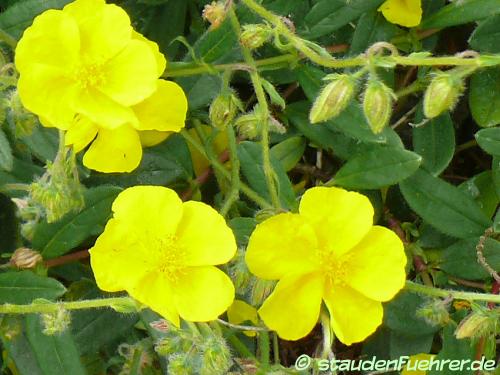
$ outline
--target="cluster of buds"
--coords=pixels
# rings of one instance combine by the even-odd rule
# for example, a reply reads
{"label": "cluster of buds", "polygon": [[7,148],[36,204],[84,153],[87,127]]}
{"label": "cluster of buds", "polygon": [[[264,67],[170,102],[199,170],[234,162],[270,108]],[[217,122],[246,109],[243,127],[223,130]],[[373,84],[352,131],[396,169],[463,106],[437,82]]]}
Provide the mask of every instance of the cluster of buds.
{"label": "cluster of buds", "polygon": [[462,320],[455,331],[455,335],[458,339],[469,338],[476,339],[497,334],[497,326],[500,315],[500,310],[498,309],[491,310],[484,308],[480,308],[476,307],[466,318]]}
{"label": "cluster of buds", "polygon": [[59,154],[54,163],[48,163],[46,169],[46,173],[39,179],[30,185],[30,193],[31,203],[43,207],[48,223],[53,222],[58,220],[71,211],[77,211],[83,208],[84,204],[82,186],[78,179],[74,154],[71,151],[68,157],[66,150]]}
{"label": "cluster of buds", "polygon": [[236,95],[233,90],[228,89],[218,95],[212,102],[209,109],[209,118],[211,122],[212,126],[220,130],[225,130],[226,126],[230,125],[238,113],[238,112],[243,110],[243,106],[240,100]]}
{"label": "cluster of buds", "polygon": [[250,49],[256,49],[260,47],[265,43],[271,38],[273,34],[273,30],[269,25],[263,24],[248,24],[243,26],[241,35],[240,36],[240,43],[244,46]]}
{"label": "cluster of buds", "polygon": [[162,324],[155,322],[151,325],[162,333],[162,338],[155,344],[155,350],[159,355],[167,357],[168,361],[168,373],[173,375],[194,374],[206,375],[227,373],[232,364],[231,354],[228,345],[221,335],[207,327],[202,330],[203,334],[201,334],[196,330],[178,328],[166,322]]}
{"label": "cluster of buds", "polygon": [[51,336],[63,333],[69,326],[71,322],[71,316],[69,312],[63,308],[59,307],[56,312],[43,314],[41,316],[42,322],[44,327],[43,332],[46,335]]}
{"label": "cluster of buds", "polygon": [[[263,113],[262,115],[260,107],[257,103],[253,109],[253,110],[238,117],[235,122],[235,126],[239,135],[243,139],[247,139],[254,140],[259,138],[262,132]],[[280,134],[283,134],[287,131],[284,125],[272,116],[269,116],[267,120],[268,121],[269,131]]]}
{"label": "cluster of buds", "polygon": [[450,306],[451,300],[431,299],[425,303],[416,311],[416,315],[422,318],[429,324],[433,326],[443,326],[449,323],[450,319],[448,310]]}

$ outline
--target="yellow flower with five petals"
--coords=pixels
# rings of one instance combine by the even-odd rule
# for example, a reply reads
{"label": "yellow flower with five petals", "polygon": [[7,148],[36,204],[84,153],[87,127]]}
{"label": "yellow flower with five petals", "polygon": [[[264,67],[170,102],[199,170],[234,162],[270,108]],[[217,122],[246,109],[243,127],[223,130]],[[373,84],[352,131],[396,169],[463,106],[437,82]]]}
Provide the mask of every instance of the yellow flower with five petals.
{"label": "yellow flower with five petals", "polygon": [[232,304],[234,299],[234,287],[229,277],[215,266],[227,263],[236,253],[236,242],[232,232],[221,215],[211,207],[201,202],[189,201],[183,203],[173,190],[157,186],[136,186],[127,189],[120,193],[113,203],[113,218],[108,221],[104,231],[99,237],[90,252],[92,269],[98,286],[103,290],[113,292],[125,290],[134,298],[147,306],[178,326],[181,318],[190,321],[207,321],[214,320]]}
{"label": "yellow flower with five petals", "polygon": [[348,345],[362,341],[376,330],[383,318],[382,302],[390,300],[404,286],[406,258],[402,242],[396,234],[386,228],[373,225],[374,210],[368,198],[358,193],[332,187],[316,187],[306,191],[301,200],[299,213],[283,213],[270,218],[258,225],[250,237],[246,255],[246,261],[250,271],[260,278],[279,281],[274,290],[259,309],[259,314],[266,325],[284,339],[297,340],[307,335],[317,323],[323,300],[328,310],[332,328],[339,340]]}
{"label": "yellow flower with five petals", "polygon": [[379,9],[387,20],[392,23],[407,27],[412,27],[417,26],[420,24],[422,16],[422,9],[421,0],[386,0],[379,8]]}
{"label": "yellow flower with five petals", "polygon": [[166,62],[157,45],[132,29],[130,18],[124,10],[113,4],[106,4],[104,0],[76,0],[60,10],[49,10],[36,17],[32,25],[26,29],[16,48],[15,64],[20,74],[18,85],[19,95],[24,106],[39,116],[43,125],[71,131],[66,144],[73,144],[76,150],[84,148],[98,135],[84,159],[84,164],[90,168],[105,172],[129,172],[138,166],[142,153],[138,132],[145,131],[173,132],[183,127],[187,109],[187,100],[181,88],[174,83],[159,79],[165,68]]}

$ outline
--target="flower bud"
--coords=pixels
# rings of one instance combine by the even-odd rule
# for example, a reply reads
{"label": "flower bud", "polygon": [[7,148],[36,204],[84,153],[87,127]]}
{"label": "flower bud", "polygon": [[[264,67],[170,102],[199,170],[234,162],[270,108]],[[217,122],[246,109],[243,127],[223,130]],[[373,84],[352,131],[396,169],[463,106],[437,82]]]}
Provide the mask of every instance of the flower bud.
{"label": "flower bud", "polygon": [[350,75],[344,74],[333,74],[327,79],[331,80],[322,90],[316,99],[313,105],[309,115],[310,122],[313,124],[326,121],[339,115],[348,105],[356,91],[356,79]]}
{"label": "flower bud", "polygon": [[254,140],[260,135],[261,131],[261,126],[259,118],[255,112],[251,112],[240,116],[236,119],[235,124],[238,133],[241,138],[246,139]]}
{"label": "flower bud", "polygon": [[252,289],[250,299],[250,304],[254,306],[258,306],[262,304],[266,298],[270,295],[276,285],[276,281],[272,280],[257,279]]}
{"label": "flower bud", "polygon": [[15,250],[10,259],[10,263],[15,267],[22,269],[34,268],[37,264],[43,260],[43,259],[40,253],[31,249],[22,247]]}
{"label": "flower bud", "polygon": [[430,325],[437,326],[443,326],[447,324],[450,319],[449,315],[448,310],[449,303],[445,301],[438,299],[428,301],[416,311],[416,315],[422,318],[427,321]]}
{"label": "flower bud", "polygon": [[226,16],[226,9],[224,3],[220,1],[214,1],[210,4],[206,4],[203,10],[202,17],[211,24],[211,28],[214,29],[218,28],[224,20]]}
{"label": "flower bud", "polygon": [[236,290],[237,294],[246,294],[249,290],[252,282],[254,278],[248,269],[247,265],[245,261],[245,253],[242,249],[238,249],[236,256],[229,266],[229,274],[232,280]]}
{"label": "flower bud", "polygon": [[71,320],[71,316],[69,312],[60,306],[57,311],[53,313],[49,313],[43,314],[41,316],[44,328],[43,331],[44,334],[50,336],[62,333],[69,327]]}
{"label": "flower bud", "polygon": [[10,124],[14,127],[15,131],[15,135],[18,137],[27,136],[31,135],[34,128],[38,122],[36,116],[30,112],[27,111],[22,104],[17,90],[10,95],[7,103],[3,104],[9,109],[9,114],[8,119]]}
{"label": "flower bud", "polygon": [[459,339],[468,338],[478,338],[483,337],[493,332],[497,317],[490,316],[486,313],[481,311],[475,311],[461,321],[457,328],[455,332],[455,336]]}
{"label": "flower bud", "polygon": [[434,118],[446,111],[452,110],[455,106],[464,89],[464,84],[462,78],[456,74],[448,72],[440,72],[435,74],[434,78],[431,81],[425,93],[423,108],[425,117],[430,118]]}
{"label": "flower bud", "polygon": [[234,93],[230,92],[218,95],[213,101],[210,107],[209,112],[209,116],[212,126],[222,130],[229,124],[230,124],[236,115],[241,104],[239,100]]}
{"label": "flower bud", "polygon": [[364,95],[363,104],[364,115],[373,133],[378,134],[385,128],[389,121],[392,113],[393,102],[395,97],[392,90],[382,82],[377,79],[371,78],[368,82]]}
{"label": "flower bud", "polygon": [[223,374],[227,373],[232,364],[230,351],[223,337],[214,334],[205,339],[203,347],[202,365],[199,372],[202,375]]}
{"label": "flower bud", "polygon": [[240,37],[240,41],[242,45],[250,49],[256,49],[262,46],[266,42],[268,41],[272,34],[272,31],[269,26],[261,24],[249,24],[243,26],[243,30]]}

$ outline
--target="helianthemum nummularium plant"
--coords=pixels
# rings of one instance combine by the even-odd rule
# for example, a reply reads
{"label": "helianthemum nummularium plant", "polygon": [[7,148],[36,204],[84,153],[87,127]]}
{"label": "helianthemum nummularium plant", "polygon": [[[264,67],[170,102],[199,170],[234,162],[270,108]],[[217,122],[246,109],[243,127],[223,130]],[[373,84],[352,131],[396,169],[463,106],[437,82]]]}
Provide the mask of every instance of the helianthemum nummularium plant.
{"label": "helianthemum nummularium plant", "polygon": [[373,208],[367,197],[355,192],[349,192],[340,188],[316,187],[307,190],[301,199],[299,213],[284,213],[270,218],[258,225],[250,238],[246,256],[246,261],[251,272],[262,279],[279,280],[273,292],[259,309],[259,314],[266,325],[284,339],[297,340],[307,335],[317,323],[323,301],[329,311],[331,326],[339,340],[348,345],[362,341],[376,330],[382,322],[383,312],[382,302],[390,300],[404,287],[406,258],[401,240],[390,229],[373,225]]}

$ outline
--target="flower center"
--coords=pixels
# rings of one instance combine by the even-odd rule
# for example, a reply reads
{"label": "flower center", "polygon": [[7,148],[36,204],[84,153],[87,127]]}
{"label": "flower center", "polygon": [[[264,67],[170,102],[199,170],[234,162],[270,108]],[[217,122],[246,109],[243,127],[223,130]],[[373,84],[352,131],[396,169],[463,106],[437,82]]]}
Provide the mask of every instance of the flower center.
{"label": "flower center", "polygon": [[105,75],[104,70],[102,64],[94,63],[83,63],[77,69],[75,75],[77,81],[79,85],[82,89],[86,89],[98,87],[105,82]]}
{"label": "flower center", "polygon": [[160,238],[156,239],[154,248],[155,250],[153,255],[155,267],[154,271],[162,273],[169,281],[174,282],[185,273],[185,250],[178,244],[178,240],[176,236],[170,236],[168,237]]}
{"label": "flower center", "polygon": [[343,255],[340,257],[336,255],[330,250],[318,250],[319,254],[320,263],[320,267],[322,271],[328,286],[329,285],[342,286],[346,285],[345,281],[347,276],[347,263],[350,257],[347,255]]}

